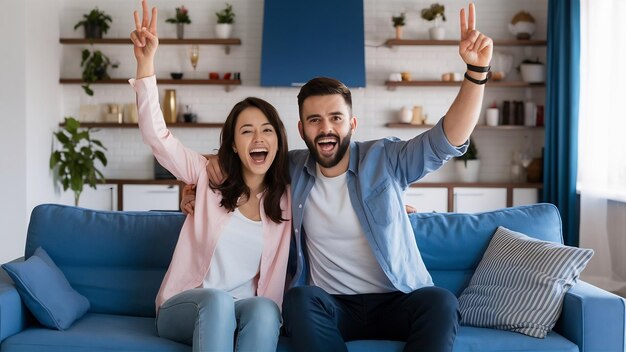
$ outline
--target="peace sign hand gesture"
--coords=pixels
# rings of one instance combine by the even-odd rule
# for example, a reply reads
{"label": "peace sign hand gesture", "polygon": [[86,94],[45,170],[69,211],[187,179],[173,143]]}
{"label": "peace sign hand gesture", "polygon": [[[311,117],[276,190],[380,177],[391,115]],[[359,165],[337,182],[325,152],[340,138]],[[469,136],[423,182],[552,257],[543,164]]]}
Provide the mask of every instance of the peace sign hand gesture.
{"label": "peace sign hand gesture", "polygon": [[158,11],[155,6],[152,9],[152,17],[149,16],[147,1],[146,0],[142,0],[142,7],[143,13],[141,21],[138,12],[134,10],[134,17],[136,28],[135,30],[131,32],[130,37],[134,45],[134,52],[138,65],[138,73],[141,65],[153,65],[154,56],[159,42],[157,32],[157,15]]}
{"label": "peace sign hand gesture", "polygon": [[486,36],[475,29],[475,7],[473,3],[470,3],[469,8],[469,17],[467,20],[464,7],[460,12],[460,16],[461,38],[459,46],[459,53],[466,64],[483,67],[485,66],[489,66],[492,56],[493,48],[493,41],[490,37]]}

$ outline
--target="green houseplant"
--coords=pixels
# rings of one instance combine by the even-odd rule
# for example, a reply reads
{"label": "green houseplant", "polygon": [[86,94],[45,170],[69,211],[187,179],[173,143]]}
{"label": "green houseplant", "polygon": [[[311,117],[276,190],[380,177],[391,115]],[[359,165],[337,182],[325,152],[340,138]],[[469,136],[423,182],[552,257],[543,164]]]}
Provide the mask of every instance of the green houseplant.
{"label": "green houseplant", "polygon": [[191,24],[191,20],[187,9],[184,5],[175,9],[175,17],[166,19],[166,22],[168,23],[177,24],[177,39],[184,39],[184,24]]}
{"label": "green houseplant", "polygon": [[103,151],[106,149],[100,141],[92,138],[90,134],[92,129],[81,130],[79,121],[71,117],[65,117],[63,128],[59,131],[54,133],[55,138],[61,145],[61,150],[56,150],[51,153],[49,163],[50,169],[54,171],[56,181],[62,185],[64,191],[70,188],[74,193],[74,197],[75,205],[78,206],[79,200],[85,184],[95,189],[97,181],[104,181],[104,177],[100,170],[96,167],[95,162],[97,159],[103,166],[107,166],[107,159]]}
{"label": "green houseplant", "polygon": [[406,24],[405,19],[406,21],[405,13],[403,12],[398,16],[392,16],[392,22],[394,27],[396,31],[396,39],[401,39],[402,37],[403,28]]}
{"label": "green houseplant", "polygon": [[433,3],[429,8],[425,8],[421,10],[421,17],[428,21],[435,21],[435,25],[429,29],[429,33],[430,39],[435,40],[443,40],[445,37],[445,29],[439,26],[439,21],[440,17],[443,21],[446,21],[445,12],[445,6],[438,3]]}
{"label": "green houseplant", "polygon": [[217,19],[217,23],[215,29],[216,33],[216,37],[222,39],[230,38],[232,31],[232,27],[235,21],[235,14],[231,4],[226,3],[226,7],[223,9],[215,13]]}
{"label": "green houseplant", "polygon": [[112,21],[111,16],[100,10],[96,7],[87,14],[83,14],[83,20],[80,21],[75,25],[74,30],[83,25],[85,33],[85,38],[92,39],[101,39],[104,33],[105,35],[110,27],[109,25]]}
{"label": "green houseplant", "polygon": [[217,19],[217,23],[220,24],[233,24],[234,22],[235,14],[233,11],[232,5],[227,3],[226,2],[226,7],[220,11],[216,13]]}
{"label": "green houseplant", "polygon": [[82,54],[81,67],[83,67],[82,78],[85,83],[82,87],[87,95],[93,96],[93,91],[90,87],[90,83],[105,79],[111,79],[107,72],[109,66],[117,68],[117,64],[112,63],[110,59],[104,54],[101,51],[97,50],[92,53],[87,49],[83,49]]}

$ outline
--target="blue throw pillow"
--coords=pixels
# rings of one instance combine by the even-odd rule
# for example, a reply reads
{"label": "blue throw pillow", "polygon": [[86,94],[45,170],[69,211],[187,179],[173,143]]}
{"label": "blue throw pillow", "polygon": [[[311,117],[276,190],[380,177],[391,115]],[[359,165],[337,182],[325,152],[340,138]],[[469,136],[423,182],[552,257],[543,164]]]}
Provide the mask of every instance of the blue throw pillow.
{"label": "blue throw pillow", "polygon": [[574,284],[593,254],[593,250],[566,246],[557,243],[542,241],[500,226],[493,237],[468,286],[459,297],[459,305],[462,325],[493,328],[512,331],[543,339],[554,326],[560,314],[565,294]]}
{"label": "blue throw pillow", "polygon": [[72,288],[62,272],[40,246],[32,256],[23,262],[7,263],[2,266],[14,282],[22,300],[40,323],[49,328],[60,330],[65,330],[86,313],[90,307],[89,301]]}

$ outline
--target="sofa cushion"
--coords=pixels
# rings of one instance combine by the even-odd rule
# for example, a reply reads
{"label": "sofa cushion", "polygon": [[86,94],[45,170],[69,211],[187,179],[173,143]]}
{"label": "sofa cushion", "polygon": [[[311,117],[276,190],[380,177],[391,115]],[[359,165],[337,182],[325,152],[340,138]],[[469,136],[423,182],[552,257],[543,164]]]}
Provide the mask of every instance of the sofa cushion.
{"label": "sofa cushion", "polygon": [[28,229],[25,252],[26,257],[30,256],[38,246],[43,246],[65,275],[71,286],[88,299],[91,305],[90,313],[116,314],[149,317],[155,317],[155,298],[171,259],[185,216],[180,213],[162,212],[120,212],[100,211],[54,204],[43,204],[33,209]]}
{"label": "sofa cushion", "polygon": [[436,286],[446,288],[458,296],[467,286],[487,247],[498,226],[504,226],[515,231],[526,233],[542,240],[562,243],[562,227],[558,209],[552,204],[536,204],[534,205],[522,206],[481,213],[470,214],[450,213],[420,213],[408,214],[419,249],[425,264]]}
{"label": "sofa cushion", "polygon": [[459,297],[459,307],[461,315],[461,324],[473,326],[484,327],[513,331],[542,339],[554,326],[560,313],[564,295],[575,282],[593,254],[593,250],[566,246],[556,243],[538,240],[500,226],[493,237],[481,261],[468,286]]}
{"label": "sofa cushion", "polygon": [[40,326],[31,326],[22,332],[12,336],[3,341],[1,347],[2,352],[63,352],[86,351],[93,352],[132,351],[137,352],[141,351],[160,352],[190,352],[192,347],[162,338],[157,335],[154,318],[120,316],[88,313],[67,330],[61,331],[47,329]]}
{"label": "sofa cushion", "polygon": [[86,313],[90,306],[89,301],[73,289],[65,277],[43,248],[39,247],[35,251],[33,255],[25,261],[8,263],[2,266],[14,282],[22,300],[38,321],[46,327],[59,330],[65,330]]}
{"label": "sofa cushion", "polygon": [[[551,332],[543,339],[537,339],[524,335],[508,331],[474,327],[460,326],[458,332],[453,348],[453,352],[492,352],[513,351],[526,352],[539,351],[543,352],[552,351],[575,352],[579,351],[578,346],[556,332]],[[346,343],[349,352],[377,352],[381,351],[392,352],[400,352],[404,350],[405,342],[399,341],[377,340],[355,340]],[[281,336],[277,352],[291,352],[295,351],[291,346],[289,338]]]}

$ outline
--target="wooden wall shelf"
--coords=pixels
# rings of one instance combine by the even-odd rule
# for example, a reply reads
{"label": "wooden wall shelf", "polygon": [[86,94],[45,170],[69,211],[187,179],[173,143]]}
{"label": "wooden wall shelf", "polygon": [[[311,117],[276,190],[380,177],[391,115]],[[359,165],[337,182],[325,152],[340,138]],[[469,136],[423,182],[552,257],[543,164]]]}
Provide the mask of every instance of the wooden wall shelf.
{"label": "wooden wall shelf", "polygon": [[[384,81],[388,89],[394,89],[397,87],[458,87],[461,85],[461,81],[450,82],[448,81],[438,81],[434,80],[420,81],[414,80],[416,81]],[[519,81],[489,81],[486,85],[487,88],[491,87],[506,88],[526,88],[545,87],[545,83],[530,83]]]}
{"label": "wooden wall shelf", "polygon": [[[545,128],[542,126],[533,126],[511,125],[490,126],[484,125],[477,125],[475,129],[488,130],[496,130],[500,131],[505,130],[542,130]],[[412,129],[418,129],[420,128],[425,129],[429,129],[435,126],[428,124],[416,125],[408,123],[386,123],[385,127],[391,128]]]}
{"label": "wooden wall shelf", "polygon": [[[241,45],[241,40],[237,38],[226,39],[206,38],[192,38],[186,39],[164,38],[159,38],[159,44],[170,45],[184,45],[188,44],[205,45]],[[133,44],[129,38],[112,38],[94,39],[72,38],[60,38],[60,43],[63,44]]]}
{"label": "wooden wall shelf", "polygon": [[[158,84],[185,85],[241,85],[241,80],[230,80],[212,79],[214,80],[206,79],[164,79],[158,78],[157,81]],[[128,84],[128,79],[107,79],[89,83],[92,84]],[[61,78],[60,81],[61,84],[84,84],[84,80],[77,78]]]}
{"label": "wooden wall shelf", "polygon": [[[224,86],[226,91],[230,91],[232,86],[241,85],[241,80],[202,79],[163,79],[157,78],[157,84],[162,85],[220,85]],[[128,79],[108,79],[106,80],[102,80],[91,83],[92,84],[128,84]],[[84,80],[77,78],[61,78],[59,82],[62,84],[84,84]]]}
{"label": "wooden wall shelf", "polygon": [[[114,123],[92,122],[81,122],[80,125],[81,128],[138,128],[138,124],[134,123]],[[217,128],[221,129],[223,127],[223,123],[210,123],[206,122],[192,123],[176,122],[178,123],[166,123],[167,127],[172,128]],[[58,125],[62,127],[66,124],[62,123]]]}
{"label": "wooden wall shelf", "polygon": [[[164,38],[159,38],[159,44],[168,45],[224,45],[226,54],[230,54],[230,46],[235,45],[242,45],[241,39],[237,38],[222,39],[212,38],[190,38],[186,39]],[[60,43],[72,45],[79,44],[113,44],[132,45],[130,38],[111,38],[95,39],[73,38],[60,38]]]}
{"label": "wooden wall shelf", "polygon": [[[390,39],[385,42],[385,45],[389,47],[400,46],[458,46],[459,42],[458,40],[437,40],[415,39]],[[511,39],[509,40],[494,40],[494,46],[546,46],[548,41],[544,40],[519,40]]]}

